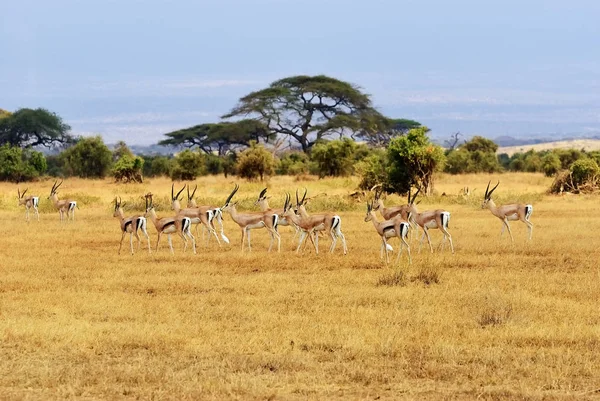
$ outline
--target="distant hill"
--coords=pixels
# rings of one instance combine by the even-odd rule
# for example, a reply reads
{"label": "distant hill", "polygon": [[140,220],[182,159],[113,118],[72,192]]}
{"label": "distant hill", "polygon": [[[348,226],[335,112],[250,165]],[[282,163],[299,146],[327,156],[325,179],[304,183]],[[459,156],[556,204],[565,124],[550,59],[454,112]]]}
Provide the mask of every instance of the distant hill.
{"label": "distant hill", "polygon": [[497,152],[499,154],[505,153],[511,156],[515,153],[520,152],[525,152],[532,149],[535,151],[558,149],[584,149],[587,151],[600,150],[600,139],[575,139],[571,140],[568,140],[528,144],[524,144],[512,146],[500,146]]}

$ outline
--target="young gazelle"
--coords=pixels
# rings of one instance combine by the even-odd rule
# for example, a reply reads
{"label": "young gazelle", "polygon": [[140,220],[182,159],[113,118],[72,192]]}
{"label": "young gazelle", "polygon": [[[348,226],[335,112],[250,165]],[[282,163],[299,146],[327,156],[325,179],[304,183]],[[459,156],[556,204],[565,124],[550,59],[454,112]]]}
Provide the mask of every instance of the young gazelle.
{"label": "young gazelle", "polygon": [[176,213],[178,217],[187,217],[191,219],[192,224],[203,224],[208,230],[210,235],[214,235],[218,243],[220,247],[221,245],[212,221],[214,217],[214,212],[207,207],[194,207],[182,209],[180,203],[179,195],[186,187],[185,185],[175,196],[174,189],[174,183],[172,186],[171,201],[172,199],[171,207]]}
{"label": "young gazelle", "polygon": [[448,230],[450,217],[450,212],[440,209],[419,213],[414,202],[419,191],[419,189],[411,199],[410,208],[411,220],[422,228],[424,233],[419,243],[419,252],[425,236],[429,244],[431,253],[433,253],[433,249],[428,229],[439,229],[443,234],[443,238],[441,244],[443,250],[447,238],[449,241],[452,253],[454,254],[453,244],[451,235]]}
{"label": "young gazelle", "polygon": [[242,232],[241,243],[241,250],[244,251],[244,240],[247,236],[248,248],[251,252],[250,229],[266,228],[270,235],[271,239],[268,251],[270,252],[272,248],[274,240],[277,239],[278,247],[278,252],[280,252],[280,244],[281,242],[279,233],[277,231],[277,225],[279,220],[279,216],[271,211],[254,213],[238,213],[236,208],[237,202],[231,203],[232,198],[240,187],[236,183],[235,187],[225,202],[221,210],[230,214],[234,222],[238,224]]}
{"label": "young gazelle", "polygon": [[78,208],[76,201],[71,199],[59,200],[57,194],[58,194],[57,190],[63,182],[61,179],[61,183],[57,184],[57,180],[53,185],[50,195],[48,198],[52,201],[55,207],[60,213],[60,220],[63,221],[64,219],[64,215],[65,213],[68,221],[69,213],[71,213],[71,217],[74,222],[74,215],[76,206]]}
{"label": "young gazelle", "polygon": [[[347,247],[345,237],[341,230],[341,218],[338,214],[331,213],[312,215],[308,214],[305,208],[307,190],[305,190],[302,200],[299,200],[298,195],[298,191],[296,191],[296,199],[298,212],[303,219],[308,219],[313,222],[314,226],[312,230],[314,232],[316,249],[318,254],[318,232],[322,231],[330,235],[332,242],[330,248],[330,254],[334,251],[338,238],[340,238],[342,242],[344,255],[347,255]],[[301,238],[300,245],[303,242]]]}
{"label": "young gazelle", "polygon": [[122,206],[124,205],[119,196],[119,199],[115,198],[115,203],[113,217],[119,218],[121,231],[122,231],[122,237],[120,243],[118,254],[120,254],[122,248],[122,244],[126,233],[130,233],[130,246],[131,254],[134,255],[133,246],[133,236],[135,236],[138,242],[138,251],[140,248],[141,240],[137,231],[141,231],[146,236],[148,245],[148,252],[151,253],[150,239],[146,229],[147,227],[147,221],[145,217],[140,215],[131,216],[126,218],[123,211]]}
{"label": "young gazelle", "polygon": [[514,240],[508,221],[520,220],[527,225],[529,232],[529,239],[532,239],[533,224],[529,221],[534,207],[530,204],[509,204],[500,206],[496,206],[494,202],[490,197],[499,184],[499,181],[493,189],[489,190],[490,181],[487,186],[482,205],[482,208],[488,208],[494,216],[498,217],[503,223],[501,233],[501,237],[506,226],[510,235],[512,243]]}
{"label": "young gazelle", "polygon": [[[229,244],[229,239],[224,235],[223,217],[222,213],[221,208],[213,205],[207,206],[198,206],[194,198],[195,193],[197,189],[197,184],[190,195],[189,184],[187,187],[187,208],[206,208],[210,211],[212,211],[212,220],[211,218],[212,227],[216,229],[215,219],[219,226],[219,232],[221,237],[225,243]],[[211,233],[208,227],[203,225],[208,233],[207,242],[210,240]],[[198,225],[196,225],[196,234],[198,230]],[[202,233],[204,239],[204,229]]]}
{"label": "young gazelle", "polygon": [[399,262],[403,247],[406,246],[408,252],[409,264],[411,263],[410,247],[406,239],[411,225],[399,215],[390,220],[386,220],[381,222],[377,221],[373,203],[367,203],[367,213],[364,220],[365,222],[372,221],[376,231],[380,235],[382,242],[380,254],[380,258],[383,258],[383,253],[385,250],[385,256],[386,264],[389,263],[388,249],[390,248],[387,242],[387,238],[398,237],[400,240],[400,248],[396,259],[396,263]]}
{"label": "young gazelle", "polygon": [[154,224],[158,234],[156,249],[158,251],[160,240],[163,233],[167,235],[171,253],[174,254],[171,237],[171,234],[176,233],[184,240],[184,253],[187,248],[188,238],[191,238],[193,247],[194,255],[196,252],[195,239],[191,232],[191,219],[185,216],[167,217],[161,218],[157,217],[152,200],[152,193],[145,194],[146,202],[146,211],[144,215],[146,218],[150,217]]}
{"label": "young gazelle", "polygon": [[35,196],[31,196],[24,197],[28,189],[26,189],[22,194],[18,188],[18,205],[25,205],[26,209],[26,221],[29,221],[29,211],[32,207],[39,222],[39,213],[38,209],[39,203],[39,197]]}

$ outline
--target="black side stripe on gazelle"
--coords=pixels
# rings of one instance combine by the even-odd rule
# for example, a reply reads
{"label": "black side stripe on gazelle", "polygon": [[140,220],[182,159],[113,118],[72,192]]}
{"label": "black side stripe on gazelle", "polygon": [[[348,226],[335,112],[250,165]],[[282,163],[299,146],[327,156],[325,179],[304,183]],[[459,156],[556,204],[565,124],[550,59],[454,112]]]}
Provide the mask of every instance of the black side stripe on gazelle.
{"label": "black side stripe on gazelle", "polygon": [[341,220],[339,216],[334,216],[333,218],[332,229],[334,229],[340,224],[340,220]]}
{"label": "black side stripe on gazelle", "polygon": [[166,225],[163,226],[163,230],[170,226],[175,225],[175,221],[170,221],[164,224]]}
{"label": "black side stripe on gazelle", "polygon": [[132,222],[130,219],[128,222],[127,220],[124,224],[124,230],[127,231],[127,227],[132,224]]}
{"label": "black side stripe on gazelle", "polygon": [[525,220],[529,220],[530,216],[531,216],[533,207],[530,205],[526,205],[525,208]]}
{"label": "black side stripe on gazelle", "polygon": [[277,214],[273,214],[272,216],[272,220],[273,228],[274,229],[276,230],[277,228],[279,216]]}

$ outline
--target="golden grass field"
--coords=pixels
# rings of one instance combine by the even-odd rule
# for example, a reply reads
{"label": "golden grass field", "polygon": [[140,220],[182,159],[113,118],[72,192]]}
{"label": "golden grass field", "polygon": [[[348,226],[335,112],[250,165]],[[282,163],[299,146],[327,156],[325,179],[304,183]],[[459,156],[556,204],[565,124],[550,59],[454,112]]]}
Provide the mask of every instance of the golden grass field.
{"label": "golden grass field", "polygon": [[[167,203],[171,183],[166,179],[149,179],[143,184],[119,185],[111,182],[67,179],[59,190],[59,198],[71,195],[81,203],[74,223],[61,223],[46,199],[53,181],[33,183],[28,190],[41,197],[41,221],[24,222],[24,207],[17,208],[16,184],[0,183],[1,244],[0,253],[0,400],[96,399],[158,399],[320,400],[327,399],[501,400],[508,399],[548,400],[593,399],[600,395],[600,333],[599,244],[600,209],[598,196],[546,196],[551,180],[537,174],[506,174],[495,176],[440,176],[435,191],[452,195],[422,200],[419,209],[444,208],[452,213],[450,227],[457,254],[420,252],[413,241],[413,265],[386,266],[379,260],[379,239],[370,223],[364,223],[365,202],[353,203],[345,196],[356,189],[357,179],[295,181],[291,176],[270,179],[271,206],[281,207],[284,193],[306,185],[310,194],[327,193],[308,206],[309,211],[336,207],[340,212],[350,254],[342,256],[340,243],[333,255],[325,253],[330,241],[323,239],[319,256],[308,247],[303,255],[292,253],[292,229],[282,226],[282,253],[267,253],[268,236],[265,230],[253,231],[253,253],[239,252],[240,231],[226,214],[226,232],[232,243],[219,249],[213,240],[208,250],[199,238],[199,254],[182,253],[182,241],[175,237],[176,253],[171,257],[165,237],[158,253],[149,254],[143,249],[130,256],[126,241],[122,255],[116,255],[121,234],[117,220],[112,217],[111,201],[117,194],[142,213],[142,193],[152,190],[164,216],[170,214]],[[527,242],[525,225],[513,221],[514,246],[507,235],[500,237],[501,222],[479,206],[488,180],[502,180],[493,197],[498,204],[513,200],[533,202],[533,241]],[[207,177],[198,180],[198,200],[222,203],[236,181],[242,186],[236,198],[249,210],[262,185],[229,178]],[[469,200],[455,196],[465,184],[477,189]],[[405,199],[389,196],[386,203],[405,203]],[[153,246],[157,235],[149,220],[149,230]],[[433,241],[440,242],[440,233],[433,230]]]}

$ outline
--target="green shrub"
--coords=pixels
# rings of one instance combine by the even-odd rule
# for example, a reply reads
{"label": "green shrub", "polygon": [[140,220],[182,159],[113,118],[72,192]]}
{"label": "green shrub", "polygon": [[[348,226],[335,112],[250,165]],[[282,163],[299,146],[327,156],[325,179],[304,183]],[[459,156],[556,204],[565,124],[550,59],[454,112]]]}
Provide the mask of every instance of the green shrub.
{"label": "green shrub", "polygon": [[272,153],[268,151],[262,146],[253,141],[252,141],[250,147],[239,154],[237,165],[237,174],[241,177],[250,180],[254,180],[258,178],[263,181],[265,177],[274,174],[275,161]]}

